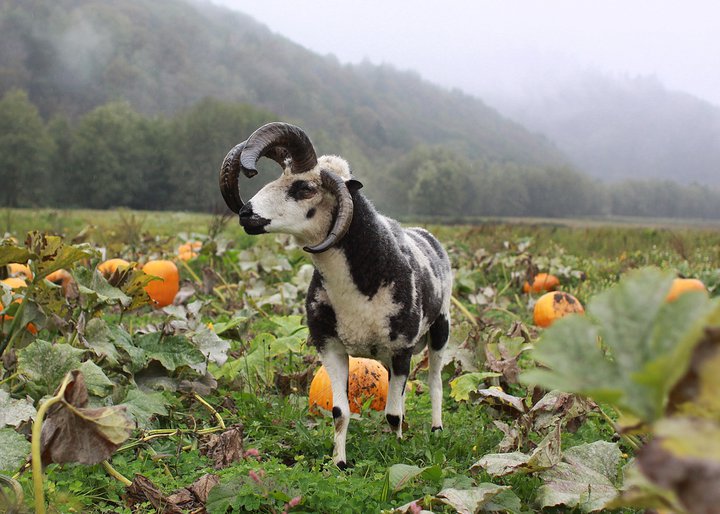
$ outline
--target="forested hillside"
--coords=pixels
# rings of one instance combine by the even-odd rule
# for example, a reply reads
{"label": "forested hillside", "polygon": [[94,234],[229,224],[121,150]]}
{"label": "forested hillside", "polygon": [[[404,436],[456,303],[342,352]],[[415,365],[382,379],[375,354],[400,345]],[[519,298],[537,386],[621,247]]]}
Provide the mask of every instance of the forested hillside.
{"label": "forested hillside", "polygon": [[[416,74],[374,65],[344,66],[332,57],[319,56],[273,33],[244,15],[210,5],[179,0],[6,0],[0,3],[0,187],[0,206],[30,206],[210,210],[223,208],[217,184],[218,167],[228,149],[265,122],[279,119],[303,125],[321,153],[336,153],[345,156],[380,209],[402,216],[439,216],[518,215],[567,216],[612,214],[658,216],[720,217],[720,192],[668,183],[639,182],[620,186],[605,186],[568,167],[569,160],[545,139],[508,120],[476,98],[429,84]],[[262,183],[258,179],[242,183],[248,195]]]}

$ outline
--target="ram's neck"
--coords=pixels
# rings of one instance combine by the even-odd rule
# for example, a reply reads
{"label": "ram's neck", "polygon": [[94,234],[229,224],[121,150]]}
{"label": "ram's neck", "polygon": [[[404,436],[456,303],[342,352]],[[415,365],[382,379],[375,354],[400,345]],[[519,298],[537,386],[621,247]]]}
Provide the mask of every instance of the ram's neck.
{"label": "ram's neck", "polygon": [[359,192],[353,193],[354,209],[353,218],[348,232],[336,246],[325,252],[312,255],[313,262],[323,278],[325,288],[343,290],[353,286],[368,296],[373,296],[380,287],[390,284],[397,268],[401,264],[401,256],[396,238],[401,229],[398,223],[378,214],[370,202]]}

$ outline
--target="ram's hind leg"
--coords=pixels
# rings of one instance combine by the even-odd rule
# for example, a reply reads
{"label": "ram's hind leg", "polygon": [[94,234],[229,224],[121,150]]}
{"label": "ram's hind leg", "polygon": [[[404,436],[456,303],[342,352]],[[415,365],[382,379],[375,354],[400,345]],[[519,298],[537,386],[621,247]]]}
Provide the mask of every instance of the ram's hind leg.
{"label": "ram's hind leg", "polygon": [[443,355],[444,350],[449,337],[449,316],[441,314],[430,327],[429,332],[430,337],[429,346],[429,360],[428,383],[430,392],[432,415],[432,431],[440,430],[443,428],[442,421],[442,409],[443,389],[441,376]]}
{"label": "ram's hind leg", "polygon": [[332,389],[333,404],[332,413],[334,421],[334,438],[333,461],[339,468],[345,469],[347,465],[346,450],[346,439],[350,416],[348,396],[349,360],[346,351],[333,348],[332,350],[327,349],[320,354],[321,361],[328,373]]}
{"label": "ram's hind leg", "polygon": [[405,410],[404,406],[405,398],[405,388],[410,369],[410,363],[412,355],[412,348],[408,349],[402,350],[392,356],[389,374],[390,375],[388,389],[387,400],[385,412],[387,421],[396,434],[398,438],[402,438],[402,424]]}

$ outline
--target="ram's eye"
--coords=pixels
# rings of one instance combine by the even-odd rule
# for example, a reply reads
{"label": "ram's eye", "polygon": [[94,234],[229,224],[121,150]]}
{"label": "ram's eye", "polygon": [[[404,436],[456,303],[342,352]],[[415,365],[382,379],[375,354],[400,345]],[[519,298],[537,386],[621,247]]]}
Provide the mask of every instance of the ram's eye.
{"label": "ram's eye", "polygon": [[301,200],[308,199],[312,197],[317,193],[318,189],[313,183],[301,180],[293,182],[288,191],[288,196],[296,200]]}

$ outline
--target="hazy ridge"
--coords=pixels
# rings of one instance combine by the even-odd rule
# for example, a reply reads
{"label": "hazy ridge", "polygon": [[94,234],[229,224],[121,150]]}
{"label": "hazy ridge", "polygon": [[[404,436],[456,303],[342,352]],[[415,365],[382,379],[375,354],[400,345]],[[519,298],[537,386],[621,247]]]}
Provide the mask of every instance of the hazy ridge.
{"label": "hazy ridge", "polygon": [[543,89],[523,97],[498,97],[496,104],[500,110],[533,130],[546,134],[572,161],[574,165],[593,176],[606,180],[617,180],[630,178],[670,180],[687,184],[694,183],[720,186],[720,108],[708,102],[683,92],[669,90],[655,77],[613,77],[596,73],[588,73],[567,82],[555,85],[553,90]]}
{"label": "hazy ridge", "polygon": [[326,151],[349,152],[351,158],[370,154],[390,158],[419,144],[446,145],[469,157],[536,165],[558,164],[566,160],[547,140],[506,119],[479,100],[459,92],[451,92],[423,81],[418,75],[372,65],[344,66],[331,57],[321,57],[276,34],[244,15],[208,4],[175,0],[116,0],[109,2],[98,0],[11,0],[2,3],[0,37],[0,95],[15,86],[26,90],[45,117],[60,111],[74,117],[110,100],[127,99],[133,107],[144,114],[174,113],[207,97],[246,102],[302,124],[310,132],[318,135],[318,145],[328,142]]}

